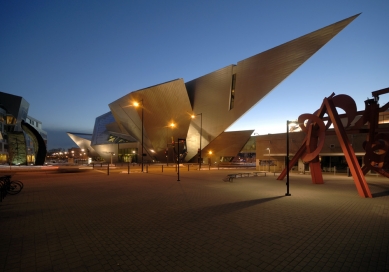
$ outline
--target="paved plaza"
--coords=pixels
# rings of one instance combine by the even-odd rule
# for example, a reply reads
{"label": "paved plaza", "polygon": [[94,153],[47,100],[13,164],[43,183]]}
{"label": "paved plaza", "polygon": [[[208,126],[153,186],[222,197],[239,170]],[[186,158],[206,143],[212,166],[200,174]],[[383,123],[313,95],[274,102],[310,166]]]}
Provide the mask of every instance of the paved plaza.
{"label": "paved plaza", "polygon": [[[351,176],[324,174],[325,185],[312,185],[309,175],[290,174],[290,196],[285,196],[286,188],[285,181],[277,181],[275,176],[269,173],[265,176],[236,178],[233,182],[223,182],[227,174],[239,172],[239,170],[217,170],[187,171],[184,167],[180,172],[180,182],[173,168],[162,171],[151,170],[147,173],[129,173],[112,170],[108,176],[104,169],[81,172],[59,172],[53,171],[13,172],[13,179],[21,180],[25,186],[19,195],[7,195],[0,204],[0,271],[215,271],[389,271],[389,179],[375,176],[366,177],[374,198],[366,199],[359,197]],[[0,175],[7,173],[3,168]]]}

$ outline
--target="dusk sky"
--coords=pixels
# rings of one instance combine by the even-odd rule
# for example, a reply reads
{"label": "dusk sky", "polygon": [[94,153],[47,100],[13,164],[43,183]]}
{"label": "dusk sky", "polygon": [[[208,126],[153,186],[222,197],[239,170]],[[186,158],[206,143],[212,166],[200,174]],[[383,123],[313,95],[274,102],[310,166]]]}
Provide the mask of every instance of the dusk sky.
{"label": "dusk sky", "polygon": [[[230,0],[162,1],[85,1],[5,1],[0,1],[0,91],[20,96],[30,102],[29,115],[41,121],[48,134],[48,148],[68,148],[76,145],[67,137],[66,132],[92,133],[95,118],[109,111],[108,104],[131,92],[181,77],[186,82],[239,61],[346,18],[361,13],[358,17],[227,130],[231,131],[255,129],[256,134],[285,133],[286,120],[293,120],[303,113],[312,113],[321,106],[323,98],[333,93],[350,95],[356,101],[358,110],[364,110],[364,101],[371,96],[372,91],[389,87],[389,0],[310,0],[234,1]],[[381,105],[389,101],[388,94],[381,97]]]}

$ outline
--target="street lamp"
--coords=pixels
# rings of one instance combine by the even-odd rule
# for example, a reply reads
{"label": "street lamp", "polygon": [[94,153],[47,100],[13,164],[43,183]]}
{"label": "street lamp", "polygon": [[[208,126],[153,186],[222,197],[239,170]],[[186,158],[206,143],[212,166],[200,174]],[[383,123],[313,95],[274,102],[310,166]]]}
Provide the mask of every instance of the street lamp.
{"label": "street lamp", "polygon": [[110,155],[111,161],[111,165],[113,165],[113,156],[116,154],[113,152],[109,152],[111,156]]}
{"label": "street lamp", "polygon": [[207,152],[209,153],[209,166],[211,166],[211,161],[212,151]]}
{"label": "street lamp", "polygon": [[131,162],[133,162],[134,158],[135,160],[136,151],[134,150],[132,150]]}
{"label": "street lamp", "polygon": [[286,134],[287,137],[286,142],[286,156],[285,161],[286,165],[287,169],[286,167],[287,173],[286,171],[287,179],[286,184],[287,188],[287,192],[286,192],[285,196],[291,196],[291,194],[289,192],[289,126],[290,124],[294,124],[297,122],[295,121],[291,121],[287,120],[286,125],[287,123]]}
{"label": "street lamp", "polygon": [[[169,143],[168,145],[169,140],[168,139],[169,139],[168,134],[168,128],[170,127],[172,130],[175,126],[175,123],[171,122],[167,127],[166,125],[166,132],[167,136],[166,140],[167,140],[166,151],[167,165],[168,167],[169,151],[169,147],[168,149]],[[174,153],[173,155],[173,164],[174,162]],[[174,139],[173,136],[172,139]]]}
{"label": "street lamp", "polygon": [[265,149],[268,150],[268,159],[269,171],[270,173],[270,148]]}
{"label": "street lamp", "polygon": [[195,115],[200,115],[200,134],[199,151],[199,171],[201,168],[202,158],[201,154],[201,150],[202,146],[201,148],[202,134],[202,113],[201,113],[194,115],[193,113],[191,116],[192,120],[193,119],[197,116]]}
{"label": "street lamp", "polygon": [[134,106],[137,107],[141,106],[141,119],[142,124],[141,137],[141,172],[143,172],[143,151],[144,145],[143,141],[144,137],[144,119],[143,108],[144,110],[143,98],[139,101],[141,101],[141,105],[137,102],[134,102]]}

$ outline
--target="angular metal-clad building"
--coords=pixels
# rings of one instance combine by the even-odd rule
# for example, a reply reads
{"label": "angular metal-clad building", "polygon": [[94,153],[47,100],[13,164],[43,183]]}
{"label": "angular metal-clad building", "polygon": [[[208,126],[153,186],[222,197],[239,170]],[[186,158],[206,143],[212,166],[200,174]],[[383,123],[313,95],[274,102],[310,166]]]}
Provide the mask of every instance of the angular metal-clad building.
{"label": "angular metal-clad building", "polygon": [[202,158],[208,158],[208,163],[215,162],[213,163],[222,162],[228,162],[232,160],[236,155],[240,153],[249,139],[254,130],[249,130],[245,131],[238,131],[224,132],[209,144],[206,147],[203,151]]}
{"label": "angular metal-clad building", "polygon": [[[200,147],[203,155],[212,148],[214,160],[231,156],[231,146],[243,148],[244,144],[249,140],[252,131],[241,132],[234,134],[223,132],[239,118],[256,104],[280,83],[357,17],[358,14],[303,36],[261,53],[240,61],[235,65],[230,65],[185,83],[183,79],[178,79],[167,82],[132,92],[109,104],[111,112],[104,115],[106,120],[111,119],[101,127],[101,117],[95,119],[99,129],[95,129],[91,143],[93,148],[106,160],[116,151],[115,161],[129,156],[124,152],[132,152],[140,154],[143,141],[143,150],[147,160],[166,161],[171,152],[177,156],[173,142],[179,138],[186,139],[186,143],[181,149],[185,154],[185,161],[196,161]],[[104,147],[103,141],[92,140],[104,137],[116,140],[107,142],[119,144]],[[139,107],[134,107],[134,102],[140,103]],[[236,139],[237,134],[243,141]],[[240,152],[234,149],[235,155]],[[197,117],[191,120],[191,115]]]}
{"label": "angular metal-clad building", "polygon": [[0,92],[0,163],[7,163],[17,165],[32,164],[39,165],[43,165],[46,157],[46,132],[41,129],[41,122],[28,115],[29,103],[22,97],[6,93]]}
{"label": "angular metal-clad building", "polygon": [[[142,111],[144,128],[143,132],[144,152],[147,157],[162,161],[165,156],[165,151],[171,144],[173,139],[181,138],[185,140],[191,119],[190,116],[192,109],[183,79],[179,79],[146,88],[129,94],[109,104],[109,106],[119,128],[121,133],[126,133],[132,135],[138,142],[142,142]],[[141,102],[140,107],[135,107],[133,102]],[[169,126],[173,123],[174,127]]]}

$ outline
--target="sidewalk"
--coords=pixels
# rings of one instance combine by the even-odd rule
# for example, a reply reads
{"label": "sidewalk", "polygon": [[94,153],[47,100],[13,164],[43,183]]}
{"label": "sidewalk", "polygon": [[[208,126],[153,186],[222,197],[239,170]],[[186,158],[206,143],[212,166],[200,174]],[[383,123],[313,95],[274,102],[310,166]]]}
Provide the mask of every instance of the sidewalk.
{"label": "sidewalk", "polygon": [[351,177],[324,175],[325,184],[319,185],[312,184],[309,175],[290,174],[290,196],[286,197],[285,181],[277,181],[273,175],[237,178],[232,182],[222,182],[223,177],[235,170],[181,171],[179,183],[176,172],[172,171],[127,174],[114,172],[109,175],[96,171],[76,173],[34,172],[19,172],[13,178],[24,182],[24,189],[20,194],[7,196],[0,204],[0,271],[11,271],[389,271],[389,180],[381,177],[366,177],[375,199],[360,198]]}

